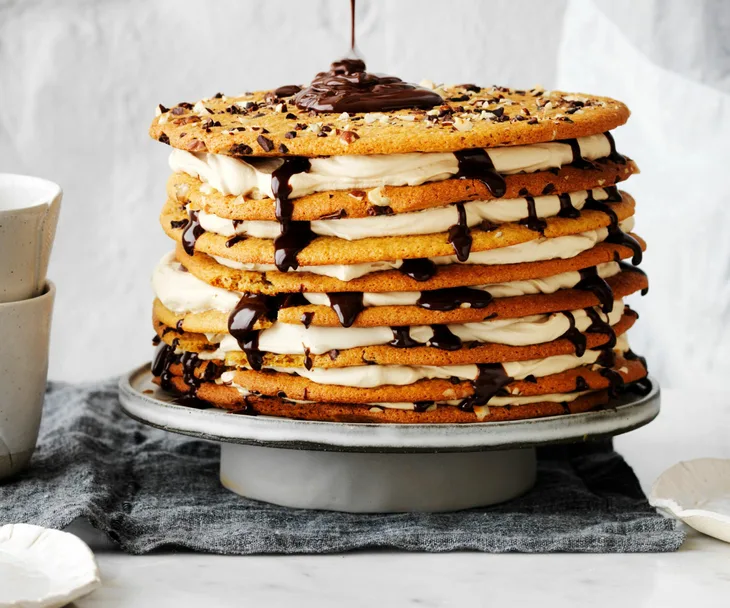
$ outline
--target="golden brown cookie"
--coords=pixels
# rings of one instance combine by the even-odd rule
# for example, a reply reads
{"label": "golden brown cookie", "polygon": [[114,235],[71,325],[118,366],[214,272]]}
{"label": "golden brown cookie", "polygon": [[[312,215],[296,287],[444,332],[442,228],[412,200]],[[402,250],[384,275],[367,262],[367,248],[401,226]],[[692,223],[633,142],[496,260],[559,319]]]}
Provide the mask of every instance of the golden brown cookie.
{"label": "golden brown cookie", "polygon": [[[333,237],[319,236],[297,254],[296,258],[300,266],[314,266],[338,264],[349,264],[455,255],[454,247],[449,243],[448,233],[437,234],[373,238],[349,241]],[[518,223],[505,223],[492,230],[475,227],[470,230],[472,240],[471,253],[502,248],[535,240],[542,237],[553,238],[577,234],[609,226],[612,220],[606,212],[585,208],[577,219],[555,217],[547,218],[545,230],[541,233]],[[202,231],[195,244],[195,250],[243,263],[264,264],[274,264],[274,241],[269,239],[249,238],[228,246],[228,239],[221,235]],[[161,224],[167,235],[176,241],[181,242],[187,215],[176,202],[168,199],[160,218]],[[610,208],[620,222],[634,214],[635,204],[633,198],[626,193],[622,193],[624,201],[610,204]]]}
{"label": "golden brown cookie", "polygon": [[[549,171],[505,176],[507,190],[504,199],[579,191],[615,185],[639,171],[633,160],[623,164],[607,161],[595,164],[596,169],[580,169],[565,165],[557,173]],[[214,190],[206,193],[201,192],[202,181],[183,173],[173,173],[167,183],[168,197],[181,204],[229,219],[260,220],[275,220],[275,202],[271,199],[254,199],[222,194]],[[467,179],[451,179],[414,186],[387,186],[377,189],[379,197],[389,199],[388,207],[395,213],[411,212],[458,202],[476,200],[491,200],[496,198],[481,181]],[[308,220],[354,218],[370,217],[375,210],[368,198],[368,190],[341,190],[316,193],[293,199],[293,221]]]}
{"label": "golden brown cookie", "polygon": [[[238,270],[219,264],[211,256],[198,251],[191,257],[178,245],[176,249],[176,259],[194,275],[214,286],[233,291],[268,294],[304,292],[320,293],[350,291],[361,292],[418,291],[497,283],[547,277],[570,271],[578,270],[604,263],[629,258],[634,254],[628,247],[611,243],[602,242],[572,258],[515,264],[484,265],[456,264],[440,266],[436,275],[425,281],[418,281],[396,270],[381,271],[348,281],[305,272],[258,272]],[[643,250],[647,249],[646,244],[638,235],[631,233]]]}
{"label": "golden brown cookie", "polygon": [[[319,368],[333,368],[355,366],[366,364],[395,365],[429,365],[436,366],[528,360],[575,353],[576,347],[569,339],[561,338],[551,342],[526,346],[513,346],[491,343],[476,343],[466,344],[460,350],[449,351],[427,346],[408,348],[399,348],[387,345],[377,345],[334,351],[319,355],[286,355],[263,353],[263,367],[304,367],[308,365]],[[158,336],[167,344],[187,352],[214,352],[217,348],[216,344],[208,340],[204,334],[187,332],[165,324],[153,314],[153,325]],[[612,328],[616,336],[622,335],[633,325],[638,315],[627,306],[622,317]],[[248,365],[246,355],[238,350],[226,354],[225,359],[216,361],[230,367],[244,367]],[[586,349],[599,348],[607,343],[612,336],[602,333],[585,333]]]}
{"label": "golden brown cookie", "polygon": [[374,114],[312,114],[296,107],[290,97],[278,99],[268,90],[237,97],[214,97],[195,103],[181,103],[171,109],[161,107],[149,130],[150,137],[178,148],[194,152],[208,152],[238,156],[274,156],[297,155],[313,157],[349,154],[392,154],[414,152],[435,152],[537,143],[592,135],[613,129],[625,123],[630,112],[624,104],[610,98],[543,90],[522,91],[500,87],[479,88],[472,85],[437,90],[445,102],[432,111],[409,109]]}
{"label": "golden brown cookie", "polygon": [[[465,323],[496,319],[525,317],[531,315],[582,309],[601,304],[598,297],[589,291],[573,289],[563,289],[551,294],[540,294],[495,299],[485,308],[459,308],[449,311],[430,310],[417,306],[381,306],[366,308],[358,315],[352,327],[360,327]],[[213,310],[197,313],[177,314],[166,308],[159,300],[155,300],[153,307],[155,316],[167,326],[181,328],[187,332],[200,333],[227,333],[229,314]],[[333,309],[327,306],[305,305],[279,309],[277,319],[285,323],[301,324],[306,320],[307,325],[337,327],[341,325],[339,318]],[[619,299],[646,288],[649,283],[645,275],[631,271],[624,271],[605,280],[613,291],[614,299]],[[269,326],[270,321],[258,320],[256,329]]]}
{"label": "golden brown cookie", "polygon": [[[580,413],[592,410],[611,403],[607,391],[597,391],[583,395],[572,401],[560,403],[544,402],[515,406],[489,406],[481,421],[476,413],[462,410],[454,406],[438,406],[423,412],[377,407],[369,405],[359,405],[328,403],[299,404],[279,398],[250,396],[243,399],[236,389],[205,383],[198,390],[197,398],[210,404],[234,413],[292,418],[293,419],[338,422],[401,423],[419,424],[496,422]],[[170,389],[181,394],[185,393],[186,385],[180,376],[173,376]]]}
{"label": "golden brown cookie", "polygon": [[[369,388],[319,384],[299,375],[268,371],[237,370],[233,372],[232,385],[243,387],[251,393],[283,398],[329,403],[363,404],[368,403],[413,403],[429,401],[442,401],[462,400],[474,395],[474,384],[466,380],[452,382],[446,379],[426,379],[404,386],[386,385]],[[611,384],[608,378],[601,373],[604,368],[599,365],[589,365],[538,378],[533,382],[523,380],[511,382],[504,387],[510,395],[523,397],[609,388]],[[640,360],[628,360],[617,355],[613,368],[626,384],[644,378],[647,372]],[[182,375],[182,366],[178,365],[171,370],[174,374]]]}

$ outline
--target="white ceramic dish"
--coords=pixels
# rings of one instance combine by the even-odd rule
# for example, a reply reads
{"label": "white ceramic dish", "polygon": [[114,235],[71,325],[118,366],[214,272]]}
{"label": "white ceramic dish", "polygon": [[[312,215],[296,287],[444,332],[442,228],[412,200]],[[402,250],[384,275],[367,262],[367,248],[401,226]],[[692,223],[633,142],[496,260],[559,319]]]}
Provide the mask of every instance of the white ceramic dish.
{"label": "white ceramic dish", "polygon": [[72,534],[27,524],[11,524],[0,527],[0,607],[51,608],[64,606],[100,587],[99,571],[93,554],[85,543]]}
{"label": "white ceramic dish", "polygon": [[499,503],[529,491],[536,479],[535,446],[553,443],[581,441],[624,433],[650,422],[659,412],[659,390],[657,384],[648,396],[624,400],[614,409],[568,416],[508,422],[461,424],[406,425],[335,423],[230,414],[216,408],[194,409],[172,403],[172,397],[156,388],[147,364],[120,380],[120,404],[129,416],[154,427],[221,443],[220,480],[225,487],[244,496],[290,507],[358,512],[449,511]]}
{"label": "white ceramic dish", "polygon": [[661,475],[654,484],[650,496],[650,505],[666,511],[700,532],[730,543],[730,460],[726,459],[702,458],[676,464]]}

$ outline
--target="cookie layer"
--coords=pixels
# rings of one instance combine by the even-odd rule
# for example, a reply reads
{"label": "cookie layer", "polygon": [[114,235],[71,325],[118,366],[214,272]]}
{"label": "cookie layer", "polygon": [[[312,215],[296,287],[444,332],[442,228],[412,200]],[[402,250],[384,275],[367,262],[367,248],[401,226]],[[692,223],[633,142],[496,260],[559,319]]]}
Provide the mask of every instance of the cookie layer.
{"label": "cookie layer", "polygon": [[[386,186],[369,191],[355,190],[321,192],[293,199],[293,221],[309,221],[339,216],[351,218],[370,217],[375,211],[372,200],[385,201],[394,214],[416,211],[462,201],[495,199],[482,181],[466,179],[450,179],[416,186]],[[556,172],[547,171],[505,176],[506,192],[503,198],[516,198],[522,196],[540,196],[545,194],[571,192],[615,185],[639,171],[633,160],[623,164],[607,161],[596,165],[596,169],[580,169],[570,166],[564,166]],[[185,205],[231,219],[275,221],[275,202],[270,198],[256,199],[222,194],[215,190],[203,186],[202,181],[183,173],[173,173],[167,183],[168,198]]]}
{"label": "cookie layer", "polygon": [[[443,350],[435,347],[419,346],[408,348],[399,348],[387,345],[368,346],[332,351],[322,354],[310,354],[304,355],[263,353],[262,359],[264,367],[307,367],[330,368],[356,366],[367,364],[394,365],[426,365],[437,366],[482,363],[495,363],[507,361],[522,361],[577,352],[575,344],[567,338],[560,338],[549,342],[524,346],[508,346],[503,344],[485,343],[466,344],[458,350]],[[232,367],[249,367],[247,357],[242,351],[235,351],[217,354],[218,344],[209,340],[204,334],[187,332],[165,325],[153,314],[153,323],[156,333],[165,343],[183,351],[198,353],[203,358],[216,360]],[[626,306],[621,319],[611,327],[616,336],[620,336],[632,326],[638,315]],[[612,341],[613,336],[606,333],[585,333],[586,349],[596,349]]]}
{"label": "cookie layer", "polygon": [[[438,272],[431,278],[420,282],[396,270],[385,270],[347,281],[307,272],[281,272],[277,271],[259,272],[240,270],[219,264],[210,256],[197,250],[193,256],[188,255],[179,244],[176,250],[176,258],[195,276],[217,287],[233,291],[268,294],[306,292],[321,293],[346,291],[365,292],[416,291],[505,282],[545,277],[569,271],[578,270],[611,261],[629,258],[634,254],[630,248],[615,243],[600,242],[591,248],[570,258],[515,264],[475,265],[451,264],[437,267]],[[645,251],[646,245],[640,237],[631,233]]]}
{"label": "cookie layer", "polygon": [[479,88],[471,86],[437,90],[444,98],[444,104],[432,111],[408,110],[369,114],[311,114],[294,106],[290,97],[278,98],[270,91],[261,91],[244,96],[207,98],[195,104],[180,104],[170,110],[160,107],[149,131],[152,138],[184,150],[246,156],[268,156],[299,155],[312,157],[351,154],[382,154],[449,151],[544,142],[596,134],[615,128],[628,120],[629,110],[624,104],[610,98],[543,90],[520,91],[501,87]]}
{"label": "cookie layer", "polygon": [[[389,260],[396,260],[444,256],[453,256],[455,251],[447,233],[440,234],[362,239],[358,241],[347,241],[331,237],[317,237],[297,254],[297,260],[300,266],[351,265]],[[609,226],[612,219],[606,212],[585,208],[579,217],[574,219],[555,217],[547,219],[544,232],[538,232],[520,224],[512,223],[502,224],[495,230],[471,229],[471,253],[494,250],[533,241],[539,238],[554,238],[579,234]],[[227,238],[220,235],[203,232],[195,241],[195,250],[245,264],[275,264],[273,240],[250,238],[231,244]],[[185,222],[189,218],[176,202],[168,200],[161,214],[160,223],[168,236],[178,242],[182,242]],[[620,222],[634,215],[635,204],[630,195],[622,192],[624,201],[610,204],[610,208]]]}
{"label": "cookie layer", "polygon": [[[403,386],[386,385],[372,388],[364,388],[319,384],[301,376],[289,374],[236,370],[224,376],[226,382],[235,388],[244,387],[244,392],[297,400],[354,404],[373,403],[413,403],[429,401],[440,402],[465,399],[474,395],[474,384],[469,381],[453,382],[443,379],[421,380],[415,383]],[[509,383],[504,388],[509,395],[522,397],[610,388],[611,380],[601,373],[605,368],[601,366],[582,366],[561,373],[536,379],[532,382],[523,380]],[[613,370],[627,383],[646,377],[646,370],[639,360],[630,361],[618,356]]]}
{"label": "cookie layer", "polygon": [[[419,325],[478,322],[488,319],[515,318],[538,314],[581,309],[602,304],[591,291],[564,289],[551,294],[528,295],[509,298],[496,298],[488,306],[481,308],[458,308],[448,311],[429,310],[418,306],[381,306],[364,309],[356,318],[352,327]],[[168,309],[159,300],[155,300],[154,313],[164,324],[196,333],[224,333],[228,331],[229,313],[210,310],[203,312],[179,314]],[[336,327],[341,325],[340,319],[334,310],[327,306],[304,305],[283,308],[278,311],[277,319],[284,323],[301,324],[305,321],[308,326],[323,326]],[[606,280],[617,300],[649,287],[646,276],[631,271],[625,271]]]}
{"label": "cookie layer", "polygon": [[[608,391],[597,391],[583,395],[569,402],[542,402],[510,407],[487,407],[481,420],[476,412],[467,412],[452,406],[439,406],[429,411],[422,412],[373,406],[329,403],[309,403],[299,404],[278,398],[249,396],[244,399],[236,389],[208,383],[201,385],[197,399],[237,414],[262,415],[297,419],[336,422],[408,423],[413,424],[494,422],[561,415],[585,412],[609,404]],[[186,386],[181,376],[173,376],[169,388],[181,394],[185,394]]]}

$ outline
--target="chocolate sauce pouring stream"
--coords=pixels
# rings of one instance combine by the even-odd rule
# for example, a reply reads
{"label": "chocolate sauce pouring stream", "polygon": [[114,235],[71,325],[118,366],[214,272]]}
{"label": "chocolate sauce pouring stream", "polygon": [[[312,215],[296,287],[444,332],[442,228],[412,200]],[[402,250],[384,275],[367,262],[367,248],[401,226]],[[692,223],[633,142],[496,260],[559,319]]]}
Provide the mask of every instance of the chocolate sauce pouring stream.
{"label": "chocolate sauce pouring stream", "polygon": [[350,0],[351,10],[351,50],[354,54],[355,48],[356,34],[356,30],[355,26],[356,24],[355,20],[356,14],[356,0]]}
{"label": "chocolate sauce pouring stream", "polygon": [[396,77],[366,72],[365,63],[359,59],[343,59],[332,64],[329,71],[318,73],[308,87],[296,94],[293,101],[301,109],[322,113],[326,112],[339,113],[382,112],[410,108],[429,109],[444,102],[443,98],[434,91],[411,83],[407,83]]}

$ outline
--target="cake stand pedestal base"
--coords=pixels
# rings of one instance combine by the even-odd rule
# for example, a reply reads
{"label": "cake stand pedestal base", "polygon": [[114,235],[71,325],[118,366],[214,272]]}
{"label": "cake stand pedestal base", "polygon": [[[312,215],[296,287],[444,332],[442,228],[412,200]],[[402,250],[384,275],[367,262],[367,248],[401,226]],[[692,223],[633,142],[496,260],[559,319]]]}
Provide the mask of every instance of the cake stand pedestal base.
{"label": "cake stand pedestal base", "polygon": [[338,452],[284,449],[222,442],[220,477],[224,486],[242,496],[289,507],[367,513],[404,512],[443,512],[490,505],[509,500],[526,492],[534,485],[536,476],[535,448],[454,453],[394,453]]}

